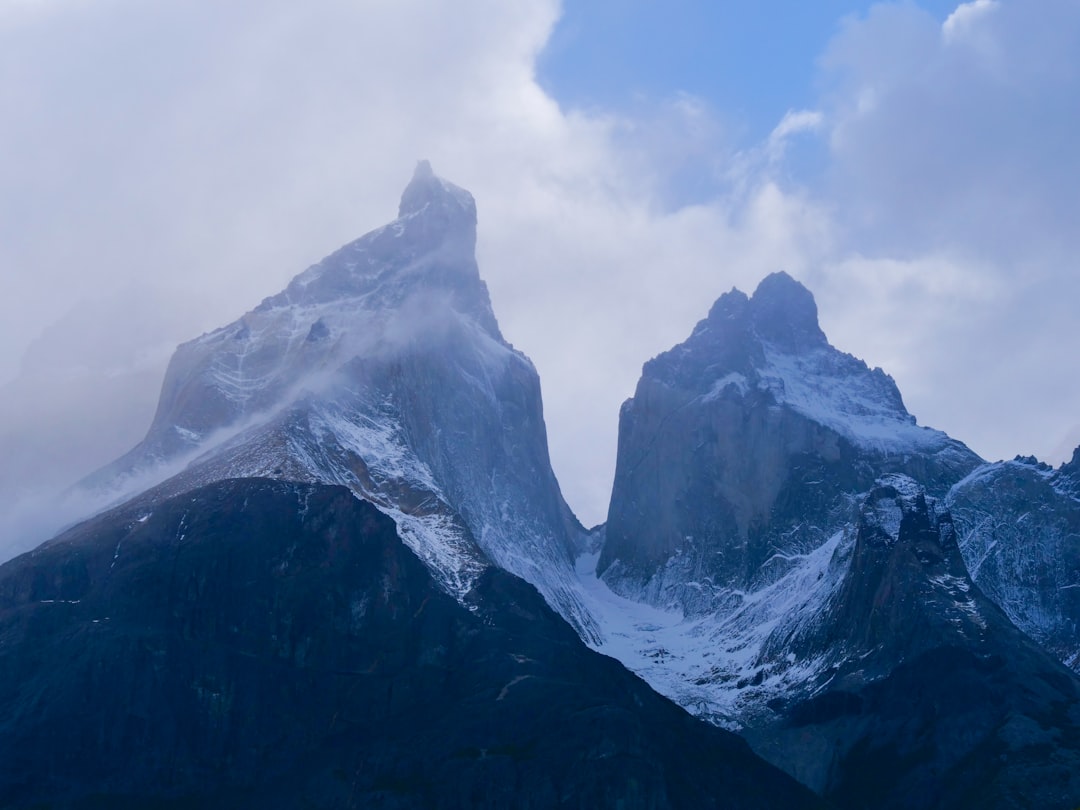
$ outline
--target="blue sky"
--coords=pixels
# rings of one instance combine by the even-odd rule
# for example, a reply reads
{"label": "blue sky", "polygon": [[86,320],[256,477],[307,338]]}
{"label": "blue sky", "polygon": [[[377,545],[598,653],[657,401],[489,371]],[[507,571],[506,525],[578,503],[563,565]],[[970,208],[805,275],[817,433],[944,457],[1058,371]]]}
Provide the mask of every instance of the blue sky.
{"label": "blue sky", "polygon": [[[0,508],[27,491],[64,484],[129,448],[148,426],[165,364],[175,344],[236,318],[331,250],[390,220],[417,158],[429,158],[439,174],[473,192],[479,208],[478,256],[504,335],[532,358],[541,375],[553,463],[568,500],[587,524],[603,520],[614,467],[618,408],[633,391],[643,361],[683,340],[717,297],[734,286],[750,292],[765,275],[783,268],[814,291],[824,329],[835,345],[892,374],[919,422],[945,430],[989,459],[1033,453],[1057,464],[1080,442],[1080,340],[1075,303],[1080,297],[1080,104],[1080,4],[1073,0],[659,3],[642,0],[396,0],[392,3],[274,0],[109,0],[0,0],[0,432]],[[123,396],[103,396],[123,379]]]}
{"label": "blue sky", "polygon": [[[814,106],[817,101],[819,77],[816,63],[846,18],[864,15],[872,4],[838,0],[761,0],[757,2],[690,0],[663,3],[652,0],[565,0],[561,17],[538,63],[538,80],[559,102],[571,107],[633,110],[646,103],[684,92],[708,101],[738,141],[746,145],[766,137],[788,110]],[[943,21],[958,4],[941,0],[923,0],[918,5]]]}

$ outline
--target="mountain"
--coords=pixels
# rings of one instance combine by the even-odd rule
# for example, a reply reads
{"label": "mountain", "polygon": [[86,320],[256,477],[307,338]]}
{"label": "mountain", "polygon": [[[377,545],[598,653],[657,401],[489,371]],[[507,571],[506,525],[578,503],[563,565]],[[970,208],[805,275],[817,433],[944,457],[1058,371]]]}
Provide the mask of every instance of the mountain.
{"label": "mountain", "polygon": [[[828,344],[810,291],[783,272],[767,277],[751,297],[735,290],[721,297],[684,343],[646,363],[634,396],[621,410],[617,467],[607,524],[586,533],[566,506],[550,466],[538,375],[501,334],[475,260],[476,210],[473,198],[420,163],[402,196],[397,219],[331,254],[235,322],[182,345],[171,359],[152,426],[136,448],[82,482],[77,493],[115,506],[0,568],[0,751],[0,805],[18,808],[167,807],[812,807],[822,798],[840,808],[1061,808],[1080,805],[1080,679],[1013,624],[1068,652],[1072,513],[1080,493],[1080,455],[1056,472],[1030,461],[991,466],[946,434],[916,424],[891,377]],[[627,668],[703,721],[661,698]]]}
{"label": "mountain", "polygon": [[948,496],[948,504],[956,522],[960,548],[973,580],[988,597],[995,601],[1017,626],[1046,647],[1071,668],[1080,672],[1080,447],[1070,462],[1055,470],[1031,457],[981,466],[954,486]]}
{"label": "mountain", "polygon": [[423,161],[401,197],[398,219],[333,253],[234,323],[182,345],[171,359],[153,425],[136,448],[83,482],[80,493],[118,500],[119,505],[0,567],[0,749],[0,806],[15,807],[538,807],[817,807],[813,794],[753,754],[742,739],[693,718],[581,639],[597,643],[599,635],[573,564],[588,537],[563,501],[548,458],[539,382],[531,362],[502,338],[474,258],[477,210],[470,194],[436,176]]}
{"label": "mountain", "polygon": [[502,338],[475,260],[476,208],[471,194],[436,176],[424,160],[402,195],[397,219],[347,245],[296,277],[285,289],[233,323],[180,346],[169,365],[156,415],[145,439],[129,453],[90,478],[84,487],[131,496],[163,478],[165,482],[139,497],[155,500],[228,478],[261,476],[286,480],[344,485],[394,518],[405,540],[449,591],[461,597],[492,564],[527,579],[587,638],[595,634],[594,623],[578,597],[573,560],[582,530],[563,499],[550,465],[538,377],[531,362]]}
{"label": "mountain", "polygon": [[765,278],[751,299],[736,289],[720,298],[684,343],[646,363],[633,398],[622,405],[616,475],[607,524],[606,541],[596,569],[616,592],[663,606],[677,606],[692,613],[706,613],[735,604],[745,592],[759,590],[781,579],[846,523],[852,496],[868,489],[881,474],[907,473],[940,495],[982,461],[966,447],[940,432],[916,425],[891,377],[830,346],[818,325],[816,306],[810,292],[783,272]]}
{"label": "mountain", "polygon": [[158,502],[150,509],[131,503],[93,519],[0,569],[0,805],[10,809],[139,810],[150,808],[552,808],[812,808],[820,805],[811,793],[752,754],[743,740],[691,718],[612,660],[589,650],[534,589],[518,578],[492,567],[480,574],[461,602],[453,598],[401,541],[394,521],[344,487],[257,479],[225,480]]}
{"label": "mountain", "polygon": [[599,645],[691,711],[741,732],[761,754],[843,808],[1075,807],[1080,798],[1080,681],[1014,627],[968,577],[954,522],[942,499],[984,464],[972,451],[941,432],[918,426],[889,376],[832,347],[820,330],[812,294],[784,273],[767,277],[750,298],[736,290],[721,297],[685,342],[645,364],[634,398],[622,406],[616,474],[602,552],[580,560],[579,569],[605,637]]}

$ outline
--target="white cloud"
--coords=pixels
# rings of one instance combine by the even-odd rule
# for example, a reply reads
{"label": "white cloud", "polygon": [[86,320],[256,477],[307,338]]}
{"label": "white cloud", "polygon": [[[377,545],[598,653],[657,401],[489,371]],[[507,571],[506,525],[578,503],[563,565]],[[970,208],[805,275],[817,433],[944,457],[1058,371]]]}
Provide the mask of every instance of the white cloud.
{"label": "white cloud", "polygon": [[832,89],[827,117],[831,124],[833,187],[827,190],[846,210],[860,240],[901,255],[958,243],[986,258],[1014,260],[1040,242],[1043,254],[1072,255],[1077,185],[1080,180],[1080,163],[1072,146],[1077,116],[1068,100],[1080,91],[1076,53],[1080,40],[1080,5],[1052,0],[1036,8],[1030,4],[1001,4],[978,18],[982,32],[998,54],[998,64],[988,65],[978,51],[949,47],[937,34],[940,25],[929,15],[910,5],[877,6],[863,19],[850,22],[831,47],[824,61]]}
{"label": "white cloud", "polygon": [[768,136],[767,148],[771,159],[777,161],[783,158],[787,144],[791,137],[803,133],[815,132],[823,128],[825,118],[820,111],[812,110],[789,110]]}
{"label": "white cloud", "polygon": [[[459,9],[432,3],[354,3],[326,0],[303,5],[269,2],[144,4],[126,0],[88,10],[80,5],[0,34],[0,108],[3,114],[0,219],[5,225],[0,256],[17,294],[4,298],[0,319],[22,325],[15,334],[31,337],[41,318],[95,291],[103,279],[129,281],[148,277],[196,290],[216,289],[206,320],[212,323],[273,290],[305,264],[393,214],[400,185],[418,156],[430,156],[446,174],[470,175],[483,155],[494,164],[506,159],[504,142],[514,142],[518,159],[559,138],[559,111],[531,83],[531,64],[555,17],[554,3],[517,6],[477,0]],[[14,366],[10,352],[0,364],[0,377]]]}
{"label": "white cloud", "polygon": [[979,26],[981,21],[1000,7],[1000,0],[975,0],[971,2],[963,3],[956,8],[942,24],[942,33],[946,42],[953,42],[971,34]]}
{"label": "white cloud", "polygon": [[[895,372],[910,406],[921,418],[947,430],[990,457],[1033,452],[1060,462],[1060,440],[1076,423],[1080,376],[1073,371],[1080,344],[1072,302],[1080,299],[1080,275],[1076,271],[1080,234],[1073,225],[1080,217],[1080,158],[1073,145],[1080,117],[1070,99],[1080,97],[1080,6],[1070,0],[1031,3],[980,0],[960,6],[942,26],[914,5],[881,5],[847,24],[823,59],[829,88],[825,108],[831,151],[827,185],[816,189],[817,198],[834,213],[840,250],[820,293],[825,313],[851,349]],[[875,315],[860,314],[860,303]]]}
{"label": "white cloud", "polygon": [[[51,0],[48,14],[0,15],[0,274],[0,380],[13,374],[24,350],[42,330],[87,297],[105,297],[134,282],[196,298],[200,307],[162,330],[112,317],[102,328],[132,342],[193,334],[232,319],[336,246],[390,219],[416,158],[429,157],[439,173],[474,192],[479,204],[479,258],[505,335],[534,359],[541,373],[553,460],[567,496],[586,522],[603,519],[614,460],[618,405],[633,389],[643,361],[683,339],[720,293],[735,285],[750,291],[766,273],[785,268],[808,283],[818,296],[824,325],[839,346],[895,373],[912,411],[989,455],[1047,451],[1074,427],[1080,382],[1066,359],[1080,355],[1071,303],[1080,298],[1077,195],[1080,177],[1075,150],[1079,9],[1073,1],[968,3],[946,25],[911,4],[885,4],[847,23],[822,60],[826,88],[813,110],[791,111],[758,148],[732,151],[720,116],[702,100],[682,95],[630,115],[563,110],[535,83],[535,65],[559,12],[556,0],[515,5],[496,0],[378,2],[242,0],[232,3]],[[824,180],[799,188],[786,181],[785,146],[794,138],[824,138],[830,149]],[[985,44],[958,48],[962,33]]]}

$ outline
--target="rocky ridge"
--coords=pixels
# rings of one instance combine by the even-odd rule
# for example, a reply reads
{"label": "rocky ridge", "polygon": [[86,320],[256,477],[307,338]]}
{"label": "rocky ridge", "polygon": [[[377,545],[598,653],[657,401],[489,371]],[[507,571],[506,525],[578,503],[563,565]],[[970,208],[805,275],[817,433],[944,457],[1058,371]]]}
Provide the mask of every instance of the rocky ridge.
{"label": "rocky ridge", "polygon": [[961,557],[951,516],[911,478],[895,475],[882,478],[860,501],[858,516],[834,555],[833,565],[845,569],[840,585],[813,623],[794,623],[788,637],[772,636],[760,662],[765,671],[786,665],[785,656],[821,657],[816,680],[792,687],[747,723],[745,734],[759,752],[841,807],[1069,807],[1080,793],[1080,683],[1023,634],[971,583]]}
{"label": "rocky ridge", "polygon": [[131,503],[91,520],[0,569],[0,805],[11,810],[38,808],[146,810],[150,808],[398,808],[598,807],[631,810],[738,807],[756,810],[820,807],[814,795],[752,754],[743,740],[701,723],[661,697],[611,659],[591,652],[531,586],[494,567],[483,572],[462,603],[451,597],[401,541],[393,521],[343,487],[255,479],[223,481],[157,502],[150,511]]}

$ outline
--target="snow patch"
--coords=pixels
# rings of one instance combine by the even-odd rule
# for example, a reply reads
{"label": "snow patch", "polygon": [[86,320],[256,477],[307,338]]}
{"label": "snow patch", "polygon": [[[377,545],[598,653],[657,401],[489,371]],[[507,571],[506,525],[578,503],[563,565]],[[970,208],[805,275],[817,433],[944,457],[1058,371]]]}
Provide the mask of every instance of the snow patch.
{"label": "snow patch", "polygon": [[201,442],[203,437],[198,432],[180,427],[181,426],[174,426],[174,429],[178,435],[186,441],[192,444],[197,444]]}
{"label": "snow patch", "polygon": [[467,534],[447,516],[439,513],[420,516],[407,514],[399,509],[376,503],[377,508],[393,520],[403,541],[429,569],[444,588],[460,602],[472,588],[487,566],[476,559],[475,548]]}
{"label": "snow patch", "polygon": [[717,399],[729,388],[733,388],[740,395],[744,395],[749,391],[750,387],[746,378],[743,374],[736,372],[732,372],[722,377],[714,382],[710,390],[700,398],[702,402],[709,402]]}
{"label": "snow patch", "polygon": [[987,624],[970,595],[970,586],[964,578],[946,574],[940,574],[928,578],[931,583],[946,592],[955,607],[982,630],[987,629]]}
{"label": "snow patch", "polygon": [[807,689],[832,663],[820,657],[799,658],[792,650],[792,641],[813,631],[813,621],[824,613],[830,598],[840,586],[848,559],[839,553],[846,536],[840,531],[807,555],[787,555],[793,566],[782,578],[756,591],[729,594],[733,607],[705,617],[687,618],[681,610],[666,610],[617,595],[595,574],[599,552],[579,556],[576,569],[587,606],[602,627],[603,638],[592,647],[615,658],[684,708],[717,724],[737,730],[748,717],[765,710],[770,698]]}
{"label": "snow patch", "polygon": [[765,364],[760,370],[759,387],[769,391],[778,402],[835,431],[859,447],[887,454],[904,454],[936,451],[951,442],[945,433],[917,425],[914,418],[904,410],[892,381],[879,371],[871,371],[860,361],[829,346],[796,354],[783,351],[763,342]]}

